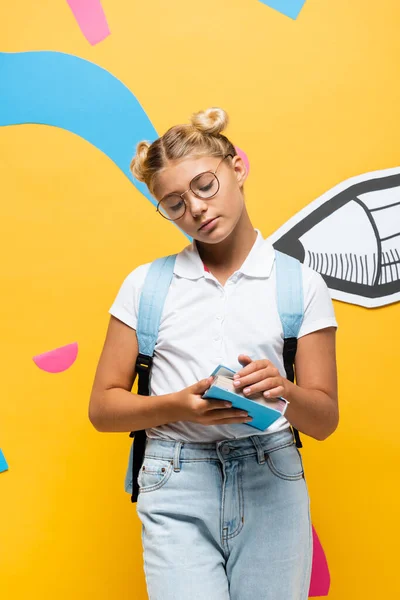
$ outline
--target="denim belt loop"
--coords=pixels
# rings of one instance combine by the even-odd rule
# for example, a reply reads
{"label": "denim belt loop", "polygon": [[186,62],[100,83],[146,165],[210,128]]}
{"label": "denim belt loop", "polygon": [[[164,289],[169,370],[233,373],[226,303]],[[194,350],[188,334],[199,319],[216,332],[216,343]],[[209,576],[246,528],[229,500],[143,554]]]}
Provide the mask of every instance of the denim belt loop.
{"label": "denim belt loop", "polygon": [[265,452],[262,446],[259,436],[249,436],[252,441],[257,451],[257,459],[259,464],[264,464],[266,460],[265,457]]}
{"label": "denim belt loop", "polygon": [[175,446],[174,456],[173,460],[173,464],[174,472],[179,472],[180,470],[180,455],[182,444],[182,442],[177,442]]}

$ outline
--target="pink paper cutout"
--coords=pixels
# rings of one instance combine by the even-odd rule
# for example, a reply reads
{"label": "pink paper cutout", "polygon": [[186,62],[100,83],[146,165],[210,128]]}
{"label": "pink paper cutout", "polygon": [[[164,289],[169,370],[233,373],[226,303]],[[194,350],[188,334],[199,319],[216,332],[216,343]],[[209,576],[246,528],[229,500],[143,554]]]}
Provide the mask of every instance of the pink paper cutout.
{"label": "pink paper cutout", "polygon": [[247,156],[246,153],[237,146],[235,146],[235,149],[237,153],[243,160],[245,164],[247,171],[248,174],[250,169],[249,160]]}
{"label": "pink paper cutout", "polygon": [[316,597],[327,596],[330,588],[330,576],[329,569],[326,557],[320,541],[314,527],[312,527],[313,539],[313,554],[312,567],[311,580],[309,592],[309,597]]}
{"label": "pink paper cutout", "polygon": [[104,40],[110,33],[109,27],[101,4],[100,0],[67,0],[68,5],[69,5],[82,32],[91,45],[94,45]]}
{"label": "pink paper cutout", "polygon": [[78,345],[76,342],[56,349],[34,357],[33,360],[38,367],[42,370],[51,373],[58,373],[66,370],[72,366],[76,359],[78,352]]}

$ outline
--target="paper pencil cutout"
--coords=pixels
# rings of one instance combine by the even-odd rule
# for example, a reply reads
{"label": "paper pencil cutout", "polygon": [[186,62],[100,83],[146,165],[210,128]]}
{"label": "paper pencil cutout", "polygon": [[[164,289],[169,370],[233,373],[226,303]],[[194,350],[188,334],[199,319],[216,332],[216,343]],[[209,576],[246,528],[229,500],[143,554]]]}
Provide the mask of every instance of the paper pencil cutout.
{"label": "paper pencil cutout", "polygon": [[270,237],[275,248],[298,259],[321,274],[329,287],[333,298],[367,307],[383,306],[400,300],[400,167],[372,172],[346,180],[324,194],[294,216]]}

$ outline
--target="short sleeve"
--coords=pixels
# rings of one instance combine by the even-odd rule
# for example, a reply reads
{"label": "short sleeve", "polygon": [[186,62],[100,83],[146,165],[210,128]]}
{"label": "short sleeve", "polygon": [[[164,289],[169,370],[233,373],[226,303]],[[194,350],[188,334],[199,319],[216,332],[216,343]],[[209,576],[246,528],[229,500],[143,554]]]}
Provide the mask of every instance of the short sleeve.
{"label": "short sleeve", "polygon": [[329,290],[323,278],[319,273],[304,265],[302,265],[304,297],[304,318],[298,336],[299,338],[303,336],[318,330],[329,327],[338,327],[335,315],[333,305]]}
{"label": "short sleeve", "polygon": [[137,318],[139,305],[140,295],[150,263],[138,267],[129,274],[124,280],[119,290],[109,311],[109,313],[132,328],[136,330],[137,326]]}

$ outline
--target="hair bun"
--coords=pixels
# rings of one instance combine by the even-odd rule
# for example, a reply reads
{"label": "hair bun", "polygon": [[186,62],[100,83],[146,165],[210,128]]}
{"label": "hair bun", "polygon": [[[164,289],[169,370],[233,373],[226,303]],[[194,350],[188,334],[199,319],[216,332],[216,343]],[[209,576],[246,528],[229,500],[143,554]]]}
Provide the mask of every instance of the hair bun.
{"label": "hair bun", "polygon": [[147,158],[148,150],[151,144],[147,141],[142,141],[137,144],[136,153],[132,160],[130,164],[130,169],[132,174],[137,180],[141,181],[145,181],[145,177],[144,175],[145,171],[144,164]]}
{"label": "hair bun", "polygon": [[209,108],[204,111],[200,111],[192,115],[191,121],[191,125],[204,134],[217,135],[221,133],[228,125],[228,115],[223,109],[216,107],[214,108]]}

